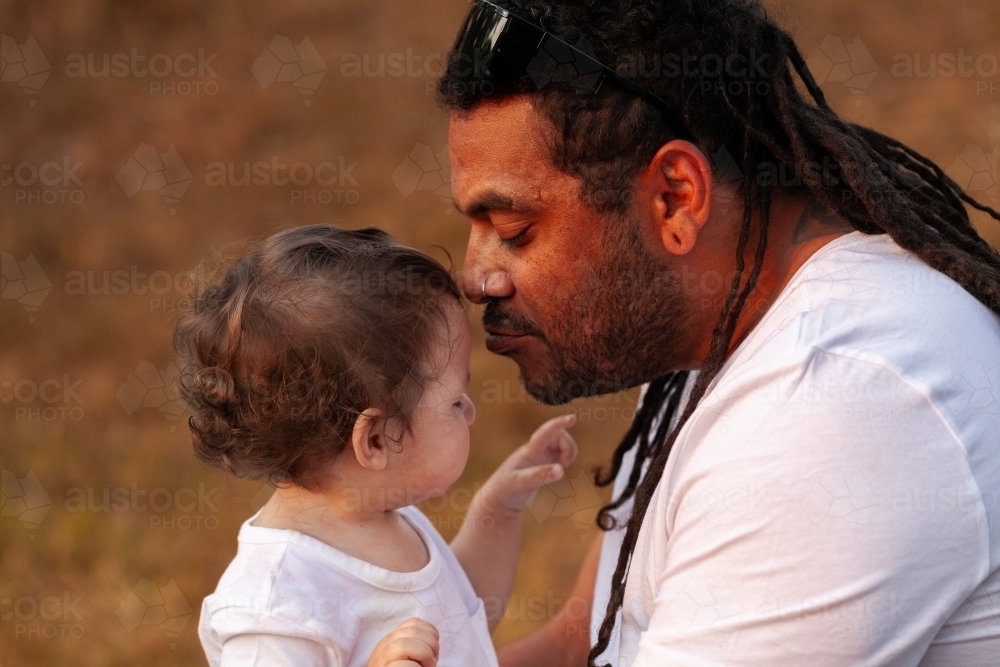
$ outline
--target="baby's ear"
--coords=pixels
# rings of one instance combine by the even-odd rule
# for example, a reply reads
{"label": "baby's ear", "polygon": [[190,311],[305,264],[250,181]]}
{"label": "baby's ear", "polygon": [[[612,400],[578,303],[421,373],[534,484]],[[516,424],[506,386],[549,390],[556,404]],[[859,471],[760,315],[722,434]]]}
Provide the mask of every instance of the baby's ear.
{"label": "baby's ear", "polygon": [[376,472],[384,469],[388,462],[388,451],[386,444],[384,415],[382,411],[374,408],[368,408],[357,417],[352,434],[352,445],[355,456],[360,464],[365,468]]}

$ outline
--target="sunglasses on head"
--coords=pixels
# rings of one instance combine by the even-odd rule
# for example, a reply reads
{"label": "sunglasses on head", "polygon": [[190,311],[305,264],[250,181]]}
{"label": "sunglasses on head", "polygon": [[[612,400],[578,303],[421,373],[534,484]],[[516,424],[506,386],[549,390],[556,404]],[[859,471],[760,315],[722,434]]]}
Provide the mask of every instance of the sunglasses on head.
{"label": "sunglasses on head", "polygon": [[526,74],[540,90],[550,84],[565,85],[584,95],[594,95],[607,79],[654,104],[666,117],[668,122],[678,136],[691,139],[683,123],[666,102],[649,90],[601,63],[583,40],[574,46],[534,24],[486,0],[473,0],[473,4],[456,41],[452,57],[457,59],[458,78],[470,91],[491,94],[506,84],[515,82]]}

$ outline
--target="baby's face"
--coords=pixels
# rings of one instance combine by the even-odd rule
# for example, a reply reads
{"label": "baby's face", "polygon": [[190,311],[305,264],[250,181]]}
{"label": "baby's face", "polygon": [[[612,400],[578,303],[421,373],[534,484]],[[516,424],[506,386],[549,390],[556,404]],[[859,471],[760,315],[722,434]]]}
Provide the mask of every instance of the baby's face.
{"label": "baby's face", "polygon": [[406,481],[408,498],[412,503],[443,494],[462,474],[468,459],[470,443],[469,428],[475,418],[475,407],[465,391],[468,383],[471,351],[471,329],[464,310],[456,304],[448,310],[447,331],[444,326],[436,344],[438,348],[432,357],[435,379],[428,384],[412,414],[411,430],[405,434],[401,444],[402,450],[391,463]]}

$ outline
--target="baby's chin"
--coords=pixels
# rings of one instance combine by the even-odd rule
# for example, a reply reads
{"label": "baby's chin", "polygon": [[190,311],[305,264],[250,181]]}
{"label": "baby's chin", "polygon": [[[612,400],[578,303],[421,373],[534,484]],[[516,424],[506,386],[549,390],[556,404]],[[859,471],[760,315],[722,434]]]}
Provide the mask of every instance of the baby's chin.
{"label": "baby's chin", "polygon": [[417,504],[426,502],[426,508],[430,511],[438,512],[450,509],[460,512],[466,511],[471,500],[474,490],[465,485],[455,486],[461,477],[465,467],[465,461],[457,470],[444,471],[432,479],[411,487],[409,492],[410,504]]}

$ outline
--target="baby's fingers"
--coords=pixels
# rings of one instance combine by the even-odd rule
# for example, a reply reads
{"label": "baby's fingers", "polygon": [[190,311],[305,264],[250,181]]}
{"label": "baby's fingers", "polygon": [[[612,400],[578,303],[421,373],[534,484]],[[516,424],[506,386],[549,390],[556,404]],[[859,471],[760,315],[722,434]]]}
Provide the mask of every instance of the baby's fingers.
{"label": "baby's fingers", "polygon": [[439,647],[439,633],[436,626],[420,618],[411,618],[400,624],[394,633],[401,638],[412,639],[421,642],[432,649],[433,653],[437,658]]}
{"label": "baby's fingers", "polygon": [[402,638],[391,641],[386,656],[388,661],[386,664],[391,667],[405,665],[409,666],[416,665],[423,667],[436,667],[438,659],[437,645],[431,646],[421,640],[413,638]]}
{"label": "baby's fingers", "polygon": [[[576,422],[576,415],[569,414],[549,420],[541,425],[533,434],[525,446],[525,454],[532,462],[539,463],[550,461],[558,461],[567,465],[571,463],[576,454],[576,444],[565,429],[572,427]],[[568,460],[563,461],[568,455]]]}
{"label": "baby's fingers", "polygon": [[521,511],[527,508],[534,500],[538,490],[542,486],[559,480],[564,475],[564,470],[559,463],[528,467],[515,470],[510,477],[510,486],[505,504],[508,509],[516,511]]}
{"label": "baby's fingers", "polygon": [[383,638],[376,646],[368,663],[368,667],[436,667],[439,657],[439,634],[435,626],[418,618],[412,618],[403,622],[394,630]]}
{"label": "baby's fingers", "polygon": [[578,447],[573,437],[568,431],[562,430],[557,434],[557,438],[554,444],[556,458],[563,468],[568,468],[575,460],[578,454]]}

